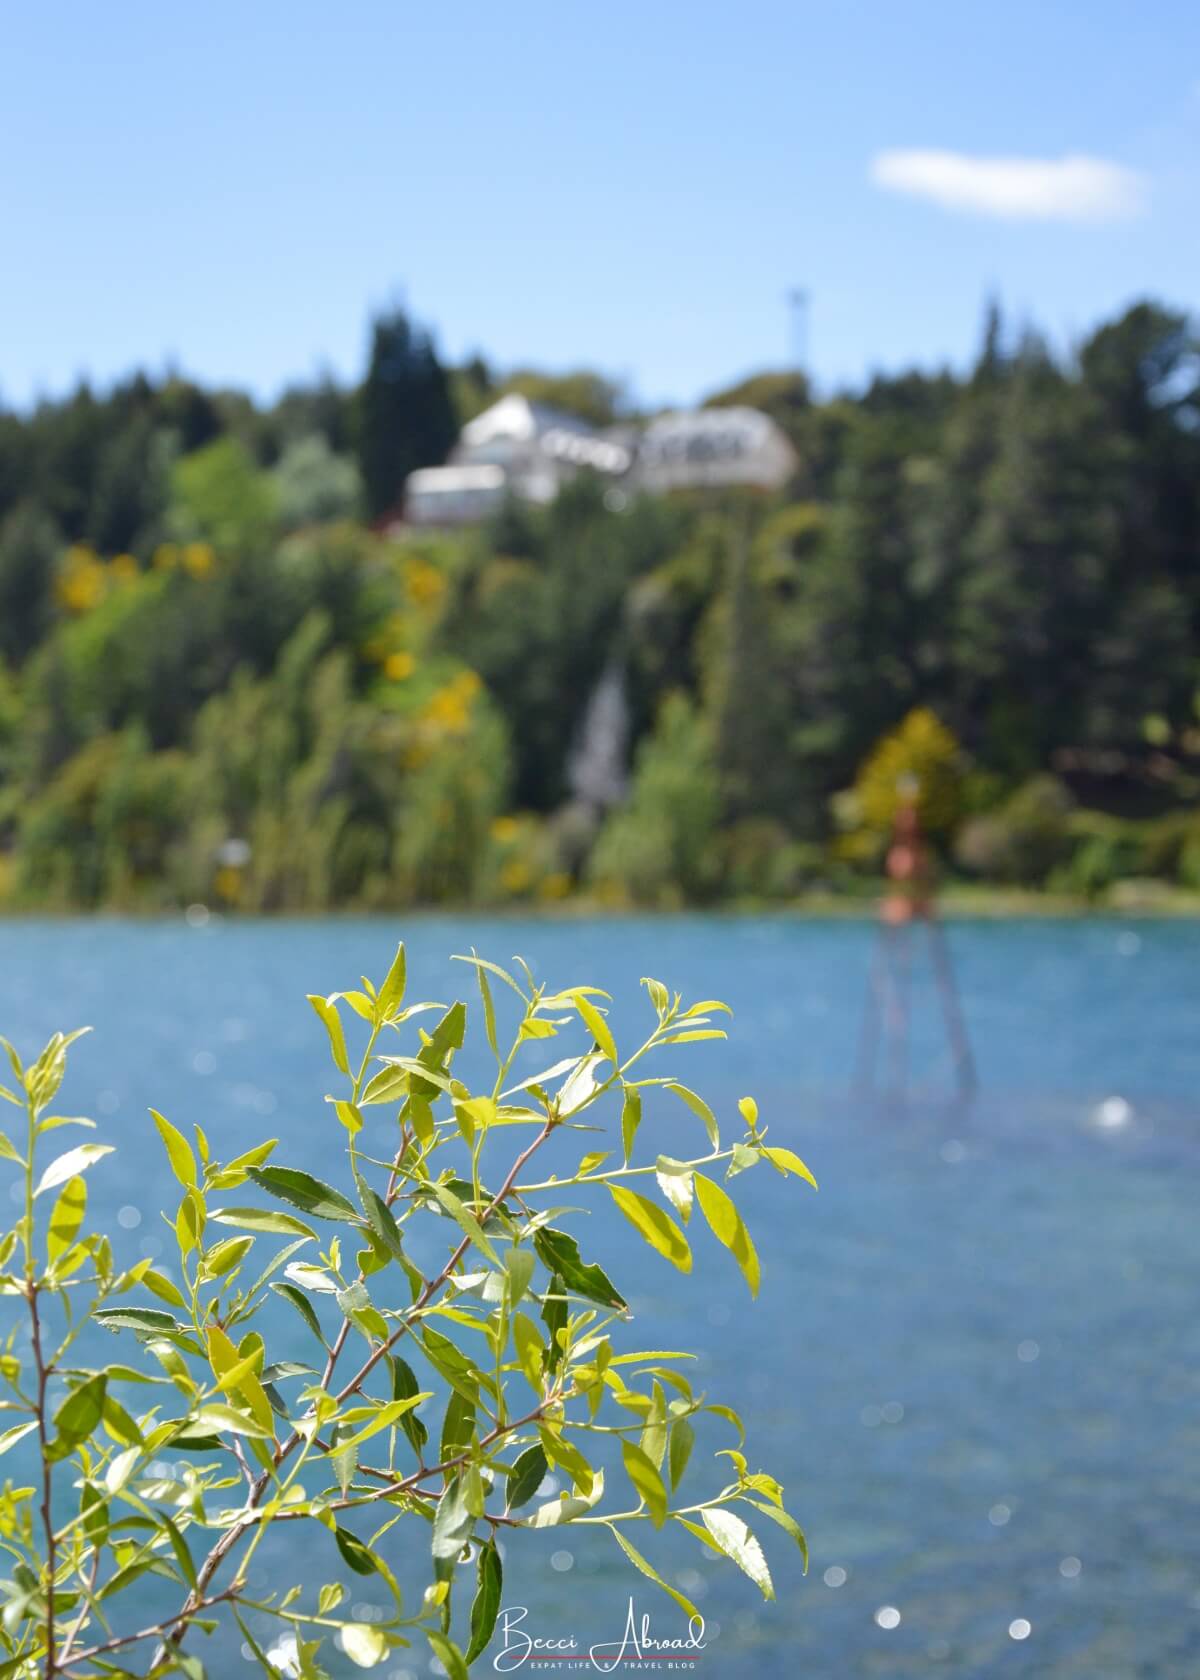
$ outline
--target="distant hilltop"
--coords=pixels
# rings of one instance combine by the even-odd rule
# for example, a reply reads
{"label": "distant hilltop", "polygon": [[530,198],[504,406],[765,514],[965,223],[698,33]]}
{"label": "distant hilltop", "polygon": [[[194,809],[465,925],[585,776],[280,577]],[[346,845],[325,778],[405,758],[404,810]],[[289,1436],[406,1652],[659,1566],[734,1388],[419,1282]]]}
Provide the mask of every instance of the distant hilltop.
{"label": "distant hilltop", "polygon": [[610,481],[609,504],[618,507],[629,491],[667,492],[686,489],[746,487],[768,491],[782,489],[799,465],[795,450],[781,427],[770,416],[750,407],[734,406],[665,413],[642,425],[627,422],[597,429],[581,418],[512,392],[465,424],[445,465],[419,468],[406,478],[400,513],[388,525],[449,526],[486,520],[511,495],[535,504],[551,503],[565,484],[585,468]]}

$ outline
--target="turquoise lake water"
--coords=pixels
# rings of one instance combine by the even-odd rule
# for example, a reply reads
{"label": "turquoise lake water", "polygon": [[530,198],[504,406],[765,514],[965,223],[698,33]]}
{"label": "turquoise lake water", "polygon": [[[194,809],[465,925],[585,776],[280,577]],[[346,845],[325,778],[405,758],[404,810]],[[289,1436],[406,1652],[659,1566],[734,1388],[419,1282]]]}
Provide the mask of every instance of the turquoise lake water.
{"label": "turquoise lake water", "polygon": [[[546,923],[443,918],[247,923],[16,922],[0,926],[0,1030],[28,1051],[57,1027],[91,1023],[96,1035],[76,1049],[64,1108],[93,1115],[120,1153],[91,1173],[92,1206],[127,1256],[167,1247],[155,1210],[171,1199],[170,1179],[144,1111],[152,1102],[181,1126],[199,1120],[225,1158],[264,1134],[282,1138],[277,1160],[334,1176],[341,1144],[320,1096],[332,1086],[322,1034],[302,994],[340,988],[384,969],[398,934],[409,943],[410,996],[475,996],[448,954],[471,947],[500,962],[519,951],[551,985],[593,982],[614,993],[613,1026],[623,1043],[646,1018],[638,977],[649,972],[691,997],[724,997],[735,1009],[731,1043],[679,1050],[672,1068],[725,1114],[752,1092],[775,1141],[798,1150],[822,1182],[819,1194],[759,1167],[732,1185],[764,1259],[764,1287],[753,1309],[732,1260],[695,1229],[696,1272],[684,1279],[599,1206],[581,1233],[586,1253],[630,1285],[629,1345],[701,1348],[700,1384],[746,1417],[752,1463],[776,1473],[813,1549],[807,1579],[790,1540],[761,1520],[779,1600],[768,1606],[731,1564],[705,1558],[689,1536],[638,1525],[637,1542],[695,1598],[707,1619],[706,1647],[689,1671],[714,1680],[936,1676],[1170,1677],[1200,1674],[1200,927],[1127,921],[956,922],[949,935],[981,1083],[972,1106],[955,1105],[933,994],[920,966],[914,976],[912,1092],[905,1101],[853,1098],[849,1091],[875,929],[865,923],[690,917]],[[663,1639],[684,1631],[673,1605],[628,1568],[604,1531],[563,1528],[508,1545],[504,1604],[527,1607],[529,1632],[590,1643],[619,1640],[631,1591]],[[336,1561],[318,1538],[273,1554],[287,1581],[333,1579]],[[704,1147],[697,1123],[649,1107],[644,1133],[668,1154]],[[422,1535],[400,1525],[391,1557],[415,1594]],[[250,1673],[233,1642],[207,1648],[211,1675]],[[418,1646],[375,1671],[398,1680],[431,1672]],[[357,1580],[362,1614],[383,1597]],[[709,1449],[731,1443],[714,1420]]]}

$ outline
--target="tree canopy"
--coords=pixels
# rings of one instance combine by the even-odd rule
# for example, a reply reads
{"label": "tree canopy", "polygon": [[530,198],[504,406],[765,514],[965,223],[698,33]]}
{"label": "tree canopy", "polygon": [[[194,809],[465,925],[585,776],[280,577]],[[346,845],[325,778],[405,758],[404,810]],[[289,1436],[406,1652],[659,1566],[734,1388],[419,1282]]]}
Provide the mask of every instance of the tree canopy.
{"label": "tree canopy", "polygon": [[[223,902],[251,908],[556,899],[579,889],[619,903],[866,889],[882,842],[869,825],[850,843],[847,795],[878,746],[918,711],[954,741],[955,814],[938,835],[949,870],[1096,894],[1129,874],[1200,887],[1200,357],[1188,317],[1148,301],[1102,326],[1065,358],[992,314],[971,370],[875,378],[863,392],[818,399],[796,374],[764,374],[712,399],[759,403],[788,427],[801,465],[785,491],[614,497],[584,473],[547,508],[511,502],[487,525],[455,532],[379,536],[363,521],[394,504],[407,467],[442,456],[465,413],[506,386],[481,360],[444,370],[427,336],[394,311],[377,321],[363,385],[295,387],[271,407],[170,376],[0,414],[0,901],[54,904]],[[594,696],[603,682],[617,710],[626,795],[596,796],[574,767],[613,748]],[[603,380],[521,376],[530,391],[565,405],[618,400]]]}

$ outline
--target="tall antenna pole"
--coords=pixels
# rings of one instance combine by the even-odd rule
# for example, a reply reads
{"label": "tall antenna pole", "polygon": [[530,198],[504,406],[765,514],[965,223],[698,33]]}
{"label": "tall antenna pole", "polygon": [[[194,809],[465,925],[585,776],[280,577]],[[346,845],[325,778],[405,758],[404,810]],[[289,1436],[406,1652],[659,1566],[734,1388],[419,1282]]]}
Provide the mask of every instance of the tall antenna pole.
{"label": "tall antenna pole", "polygon": [[791,362],[795,372],[806,373],[808,345],[808,327],[810,292],[804,287],[792,287],[787,294],[790,318]]}

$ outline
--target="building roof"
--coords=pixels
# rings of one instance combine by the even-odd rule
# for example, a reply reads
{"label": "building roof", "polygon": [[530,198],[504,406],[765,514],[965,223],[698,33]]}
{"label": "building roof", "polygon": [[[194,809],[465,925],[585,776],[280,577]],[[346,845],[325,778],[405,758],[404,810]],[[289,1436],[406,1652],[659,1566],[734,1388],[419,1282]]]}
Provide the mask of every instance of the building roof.
{"label": "building roof", "polygon": [[642,436],[639,453],[643,459],[708,461],[739,456],[777,447],[780,441],[787,441],[779,427],[769,416],[753,408],[733,406],[670,413],[658,416],[648,424]]}
{"label": "building roof", "polygon": [[589,435],[593,429],[579,418],[545,404],[535,402],[515,392],[505,396],[466,424],[460,436],[459,447],[466,453],[499,442],[532,443],[551,431]]}

